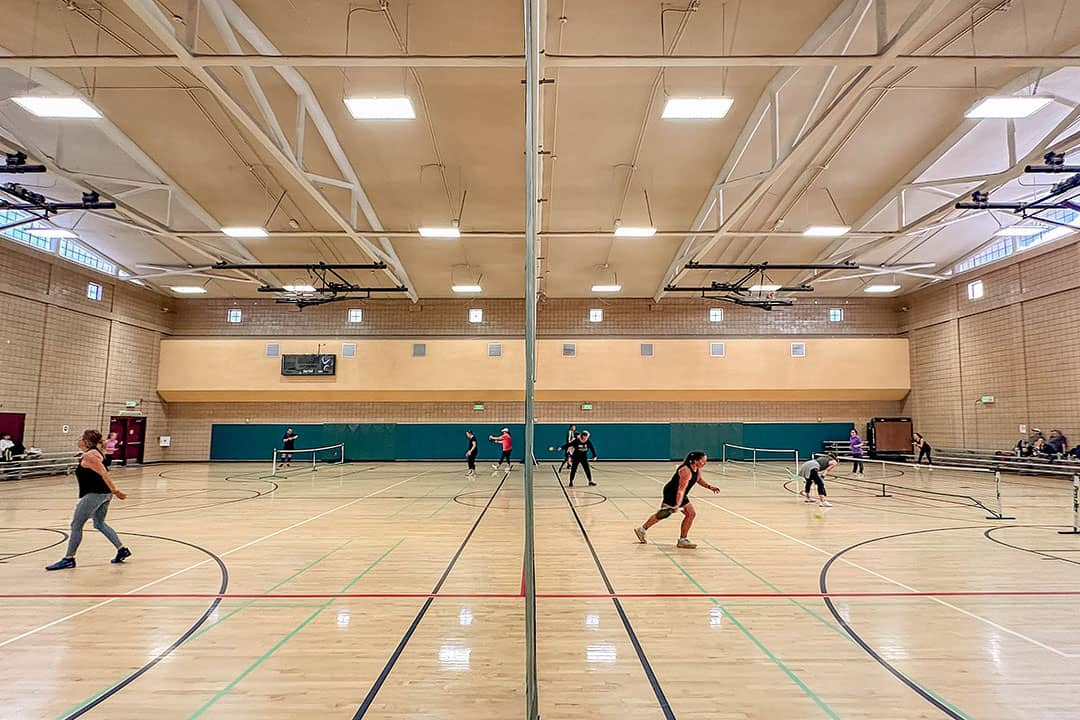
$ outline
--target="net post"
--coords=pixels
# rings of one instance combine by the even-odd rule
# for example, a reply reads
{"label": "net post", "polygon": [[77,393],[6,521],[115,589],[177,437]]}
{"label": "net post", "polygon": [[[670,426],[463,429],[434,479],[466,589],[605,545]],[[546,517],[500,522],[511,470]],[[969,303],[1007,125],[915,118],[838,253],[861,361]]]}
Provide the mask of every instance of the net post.
{"label": "net post", "polygon": [[727,443],[723,443],[722,448],[722,464],[726,464],[727,460]]}
{"label": "net post", "polygon": [[1080,473],[1073,472],[1073,526],[1071,530],[1059,531],[1058,534],[1071,535],[1080,535]]}
{"label": "net post", "polygon": [[271,476],[276,476],[278,453],[278,449],[274,447],[272,455],[272,469]]}
{"label": "net post", "polygon": [[312,472],[317,471],[317,455],[318,449],[312,449],[312,456],[311,460],[312,464]]}
{"label": "net post", "polygon": [[795,473],[797,474],[799,470],[800,467],[799,456],[798,450],[795,450]]}
{"label": "net post", "polygon": [[986,516],[986,519],[1003,520],[1012,520],[1017,518],[1010,516],[1004,516],[1002,513],[1001,486],[1000,488],[1001,476],[1000,468],[995,468],[994,473],[996,498],[997,504],[997,510],[996,514]]}
{"label": "net post", "polygon": [[756,470],[757,462],[757,450],[756,448],[752,450],[752,465],[754,469],[755,470]]}

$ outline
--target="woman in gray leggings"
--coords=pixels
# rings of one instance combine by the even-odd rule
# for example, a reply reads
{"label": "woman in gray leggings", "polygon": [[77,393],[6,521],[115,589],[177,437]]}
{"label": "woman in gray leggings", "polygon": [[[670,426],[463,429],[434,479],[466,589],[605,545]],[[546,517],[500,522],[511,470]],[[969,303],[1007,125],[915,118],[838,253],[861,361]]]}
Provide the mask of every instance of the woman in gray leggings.
{"label": "woman in gray leggings", "polygon": [[119,499],[124,500],[127,496],[113,484],[104,463],[104,457],[100,449],[102,437],[99,431],[86,430],[79,439],[78,446],[83,453],[76,470],[76,477],[79,489],[79,499],[74,511],[67,551],[62,559],[45,568],[50,571],[76,567],[75,554],[81,542],[83,526],[92,517],[94,526],[117,548],[117,553],[111,563],[120,563],[132,555],[130,550],[124,546],[114,530],[105,522],[110,500],[114,495]]}

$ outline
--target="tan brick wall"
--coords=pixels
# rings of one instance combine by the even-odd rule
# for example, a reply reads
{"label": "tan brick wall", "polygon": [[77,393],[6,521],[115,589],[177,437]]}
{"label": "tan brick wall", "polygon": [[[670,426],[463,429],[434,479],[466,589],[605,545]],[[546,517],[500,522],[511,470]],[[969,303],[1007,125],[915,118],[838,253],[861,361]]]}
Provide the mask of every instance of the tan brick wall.
{"label": "tan brick wall", "polygon": [[[165,407],[156,394],[159,339],[170,330],[176,315],[172,300],[145,289],[90,272],[84,272],[62,261],[0,241],[0,301],[4,309],[4,332],[0,347],[0,411],[26,413],[25,442],[50,451],[74,448],[79,433],[88,427],[107,431],[109,415],[120,414],[126,400],[142,400],[138,411],[148,416],[148,435],[145,460],[161,459],[156,436],[169,432]],[[87,282],[99,283],[103,289],[102,301],[91,300],[86,296]]]}
{"label": "tan brick wall", "polygon": [[[898,316],[895,299],[830,299],[803,300],[793,307],[771,312],[698,300],[675,298],[656,303],[645,299],[546,299],[538,307],[538,335],[545,337],[615,336],[650,337],[706,336],[710,337],[795,335],[802,336],[891,336],[897,333]],[[521,337],[524,331],[524,303],[519,299],[431,299],[415,305],[404,299],[378,299],[325,305],[300,310],[265,299],[211,300],[186,299],[178,302],[179,316],[174,330],[177,335],[214,336],[400,336],[409,337],[470,336]],[[362,307],[365,319],[359,324],[347,323],[348,308]],[[715,324],[708,319],[709,308],[723,305],[724,321]],[[241,308],[243,320],[239,325],[225,322],[228,309]],[[485,312],[483,323],[468,323],[468,309],[479,308]],[[844,322],[828,322],[829,307],[844,308]],[[604,309],[604,322],[595,323],[589,321],[589,308]]]}
{"label": "tan brick wall", "polygon": [[[1080,327],[1074,320],[1080,313],[1080,244],[1072,242],[1026,252],[985,269],[967,272],[952,280],[905,297],[898,302],[909,309],[901,313],[900,326],[911,342],[912,390],[902,408],[934,444],[999,449],[1010,448],[1020,436],[1019,425],[1061,429],[1073,443],[1080,443],[1080,397],[1074,392],[1080,377]],[[967,299],[967,284],[975,279],[983,280],[985,296],[977,301]],[[995,403],[985,405],[976,401],[983,395],[994,395]]]}

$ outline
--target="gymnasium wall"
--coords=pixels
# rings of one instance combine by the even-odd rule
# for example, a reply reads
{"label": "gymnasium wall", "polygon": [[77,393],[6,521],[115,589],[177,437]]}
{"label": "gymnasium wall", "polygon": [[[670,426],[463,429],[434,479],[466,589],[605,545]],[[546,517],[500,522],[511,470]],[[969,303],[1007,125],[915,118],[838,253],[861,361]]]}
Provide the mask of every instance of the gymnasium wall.
{"label": "gymnasium wall", "polygon": [[[933,445],[1009,449],[1021,435],[1019,425],[1064,431],[1072,444],[1080,443],[1080,395],[1076,390],[1080,375],[1080,280],[1080,244],[1068,242],[1032,250],[986,268],[966,272],[945,283],[901,298],[900,328],[910,341],[912,390],[902,407]],[[967,283],[977,279],[983,280],[984,298],[968,300]],[[992,405],[978,402],[986,394],[995,397]]]}
{"label": "gymnasium wall", "polygon": [[[175,318],[171,300],[128,283],[118,283],[102,275],[81,272],[75,266],[5,242],[0,250],[0,300],[3,316],[0,345],[0,412],[26,413],[25,442],[49,450],[74,449],[78,435],[86,428],[106,428],[109,416],[127,411],[126,401],[138,401],[140,406],[130,413],[148,416],[148,438],[145,454],[148,461],[163,458],[155,438],[169,429],[164,404],[156,394],[159,339],[170,332]],[[87,298],[87,283],[93,281],[103,287],[102,301]],[[63,425],[69,425],[69,434],[62,433]]]}
{"label": "gymnasium wall", "polygon": [[[582,423],[578,429],[589,429],[599,458],[609,460],[674,460],[683,458],[691,449],[703,449],[715,459],[722,458],[724,443],[753,447],[797,450],[802,458],[820,450],[824,441],[847,436],[851,423]],[[295,423],[289,426],[298,434],[297,448],[326,447],[340,443],[345,446],[345,459],[351,461],[378,460],[388,461],[461,460],[466,447],[465,430],[470,429],[478,436],[479,462],[496,461],[500,456],[500,446],[488,440],[506,425],[515,439],[513,458],[520,463],[524,458],[523,427],[522,423],[493,423],[489,419],[474,423]],[[267,461],[273,448],[278,447],[285,427],[275,424],[215,424],[211,428],[210,459],[227,461]],[[535,456],[542,461],[559,461],[564,455],[557,447],[565,441],[566,423],[537,423]],[[730,458],[749,459],[752,455],[744,450],[730,449]],[[791,455],[761,453],[760,457],[795,461]]]}

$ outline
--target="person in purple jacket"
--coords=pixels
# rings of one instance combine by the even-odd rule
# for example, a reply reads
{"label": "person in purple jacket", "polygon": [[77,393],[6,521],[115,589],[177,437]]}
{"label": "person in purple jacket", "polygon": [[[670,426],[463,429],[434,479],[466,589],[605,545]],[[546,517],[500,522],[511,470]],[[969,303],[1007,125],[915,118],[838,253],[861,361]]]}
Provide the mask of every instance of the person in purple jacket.
{"label": "person in purple jacket", "polygon": [[857,430],[853,428],[850,432],[850,437],[849,441],[850,447],[850,453],[853,459],[853,473],[855,477],[859,478],[863,477],[864,469],[863,460],[863,440],[858,434]]}

